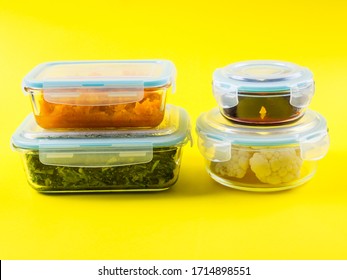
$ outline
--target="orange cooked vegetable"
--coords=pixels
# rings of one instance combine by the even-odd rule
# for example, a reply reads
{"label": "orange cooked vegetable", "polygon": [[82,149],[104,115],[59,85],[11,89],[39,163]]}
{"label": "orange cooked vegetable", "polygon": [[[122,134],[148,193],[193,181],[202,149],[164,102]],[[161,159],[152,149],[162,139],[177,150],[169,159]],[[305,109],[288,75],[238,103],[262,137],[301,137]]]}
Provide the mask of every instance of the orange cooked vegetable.
{"label": "orange cooked vegetable", "polygon": [[[153,127],[159,125],[164,118],[165,93],[166,89],[145,89],[143,99],[137,102],[111,105],[99,105],[95,106],[83,105],[59,104],[49,102],[44,99],[42,93],[38,101],[39,109],[39,113],[35,115],[36,120],[39,125],[44,128],[80,128],[113,127]],[[88,100],[89,104],[102,103],[97,95],[89,95]]]}

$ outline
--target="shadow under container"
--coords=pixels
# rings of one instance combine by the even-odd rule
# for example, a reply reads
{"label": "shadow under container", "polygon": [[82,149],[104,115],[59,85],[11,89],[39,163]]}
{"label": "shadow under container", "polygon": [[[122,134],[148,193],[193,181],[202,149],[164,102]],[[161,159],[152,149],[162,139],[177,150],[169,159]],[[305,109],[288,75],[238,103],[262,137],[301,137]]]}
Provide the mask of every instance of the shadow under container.
{"label": "shadow under container", "polygon": [[308,110],[300,120],[293,124],[259,127],[236,124],[231,123],[220,115],[218,107],[208,112],[200,115],[196,124],[196,129],[198,136],[198,144],[200,152],[205,157],[207,171],[214,180],[226,186],[237,189],[249,191],[266,192],[290,189],[303,184],[312,178],[317,168],[317,161],[325,156],[329,147],[329,138],[325,119],[318,113]]}
{"label": "shadow under container", "polygon": [[314,85],[313,76],[310,70],[292,63],[269,60],[255,60],[231,64],[224,67],[216,69],[213,74],[213,90],[214,96],[218,103],[222,115],[229,120],[235,122],[252,125],[273,125],[290,123],[297,120],[302,117],[314,94]]}
{"label": "shadow under container", "polygon": [[89,130],[45,130],[37,125],[32,114],[28,116],[14,134],[12,138],[12,146],[22,157],[29,184],[37,191],[45,193],[92,192],[160,191],[169,189],[178,180],[182,154],[182,148],[190,139],[190,126],[188,114],[184,109],[169,105],[163,121],[159,126],[149,129]]}
{"label": "shadow under container", "polygon": [[25,94],[30,96],[34,115],[37,122],[42,128],[101,128],[132,127],[154,127],[160,124],[164,117],[167,93],[175,91],[175,83],[176,71],[173,63],[167,60],[117,60],[115,61],[70,61],[52,62],[41,64],[34,68],[23,80],[23,89]]}

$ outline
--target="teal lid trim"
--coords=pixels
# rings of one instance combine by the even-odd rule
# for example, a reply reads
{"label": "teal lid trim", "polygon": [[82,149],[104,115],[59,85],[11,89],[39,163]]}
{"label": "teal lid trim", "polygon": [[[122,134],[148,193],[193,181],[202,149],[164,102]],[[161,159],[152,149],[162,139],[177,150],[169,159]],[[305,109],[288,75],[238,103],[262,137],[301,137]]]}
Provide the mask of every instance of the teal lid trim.
{"label": "teal lid trim", "polygon": [[[25,88],[39,89],[57,87],[57,88],[72,87],[101,87],[129,85],[137,85],[140,83],[144,85],[144,87],[160,87],[172,84],[174,87],[176,71],[174,64],[168,60],[94,60],[90,61],[86,60],[87,61],[62,61],[42,63],[30,71],[24,78],[22,82],[22,88],[24,89],[24,93],[27,94]],[[118,78],[106,77],[95,80],[86,78],[80,79],[76,78],[75,80],[61,78],[45,80],[46,79],[37,79],[36,77],[45,70],[50,67],[59,65],[84,64],[147,64],[160,64],[163,66],[163,70],[159,77],[152,78],[154,77],[130,78],[129,77],[123,78]]]}
{"label": "teal lid trim", "polygon": [[[178,122],[176,130],[172,131],[168,134],[162,135],[155,135],[155,132],[151,135],[150,130],[147,135],[140,135],[136,134],[136,129],[133,129],[134,133],[125,134],[120,137],[110,137],[110,135],[104,137],[101,130],[90,131],[85,137],[67,133],[66,138],[52,138],[48,136],[43,138],[26,137],[24,132],[26,129],[30,129],[34,130],[37,125],[32,114],[29,115],[16,130],[11,139],[11,146],[16,149],[39,150],[41,146],[47,149],[72,149],[81,148],[93,150],[93,148],[110,147],[120,146],[129,147],[139,146],[143,145],[148,146],[150,143],[154,148],[159,147],[167,147],[186,144],[190,139],[190,121],[188,113],[182,108],[170,105],[169,104],[168,109],[172,107],[177,109],[179,114]],[[118,133],[116,129],[113,133]],[[45,130],[49,134],[49,130]]]}
{"label": "teal lid trim", "polygon": [[218,108],[215,108],[210,111],[199,116],[196,123],[196,131],[198,135],[203,134],[212,139],[217,139],[223,142],[243,146],[255,146],[260,147],[290,145],[299,145],[304,142],[312,142],[318,141],[323,137],[328,134],[327,124],[325,118],[318,113],[308,109],[305,114],[300,120],[293,124],[278,126],[274,126],[264,127],[233,124],[226,120],[221,115]]}
{"label": "teal lid trim", "polygon": [[[217,87],[221,87],[221,89],[235,88],[239,91],[256,92],[264,92],[287,91],[296,88],[304,89],[313,85],[313,75],[310,70],[292,63],[273,60],[250,60],[252,61],[247,61],[230,64],[224,67],[216,69],[213,74],[213,82]],[[269,70],[268,74],[265,70]]]}

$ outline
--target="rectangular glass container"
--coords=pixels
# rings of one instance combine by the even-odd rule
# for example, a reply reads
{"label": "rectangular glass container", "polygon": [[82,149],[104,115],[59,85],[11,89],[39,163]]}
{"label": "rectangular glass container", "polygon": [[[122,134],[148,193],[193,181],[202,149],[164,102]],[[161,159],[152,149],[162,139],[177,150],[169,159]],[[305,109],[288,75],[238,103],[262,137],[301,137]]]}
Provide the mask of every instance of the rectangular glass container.
{"label": "rectangular glass container", "polygon": [[168,106],[163,122],[155,128],[107,130],[77,130],[72,131],[56,130],[46,130],[37,125],[31,113],[12,136],[12,147],[21,154],[29,184],[37,191],[46,193],[91,192],[140,191],[156,191],[169,189],[178,180],[182,154],[182,148],[190,139],[190,128],[188,114],[183,108]]}
{"label": "rectangular glass container", "polygon": [[34,68],[23,80],[23,87],[24,93],[30,95],[34,115],[37,122],[42,128],[98,128],[133,127],[154,127],[160,124],[164,117],[167,93],[174,91],[176,70],[172,62],[165,60],[132,60],[126,61],[119,60],[115,61],[72,61],[52,62],[41,64]]}

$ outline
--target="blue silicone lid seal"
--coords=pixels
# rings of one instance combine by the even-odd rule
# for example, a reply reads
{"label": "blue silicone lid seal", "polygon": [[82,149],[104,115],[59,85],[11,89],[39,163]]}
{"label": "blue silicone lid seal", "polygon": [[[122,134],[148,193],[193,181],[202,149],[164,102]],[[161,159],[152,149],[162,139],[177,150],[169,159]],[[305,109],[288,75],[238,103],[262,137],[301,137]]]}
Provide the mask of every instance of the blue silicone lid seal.
{"label": "blue silicone lid seal", "polygon": [[[300,147],[301,153],[303,159],[314,160],[324,157],[328,150],[330,142],[328,132],[326,120],[323,116],[316,112],[308,109],[305,114],[301,119],[294,123],[286,125],[274,126],[268,126],[264,127],[244,125],[232,123],[224,118],[216,107],[208,112],[201,114],[198,118],[196,124],[196,130],[199,139],[198,142],[199,149],[204,153],[209,150],[219,151],[215,154],[223,155],[230,154],[231,146],[238,146],[246,148],[259,149],[268,148],[272,147],[278,149],[289,147]],[[211,161],[220,160],[220,158],[210,158]]]}
{"label": "blue silicone lid seal", "polygon": [[247,61],[230,64],[224,67],[216,69],[213,74],[213,79],[214,85],[225,89],[229,88],[236,88],[240,92],[247,92],[251,93],[262,92],[272,92],[289,91],[295,88],[303,89],[309,87],[313,84],[313,76],[310,70],[304,67],[302,67],[293,63],[273,60],[253,60],[251,61]]}
{"label": "blue silicone lid seal", "polygon": [[141,84],[144,88],[151,87],[159,87],[171,85],[174,91],[175,86],[176,70],[174,64],[168,60],[111,60],[99,61],[61,61],[44,63],[37,66],[24,77],[22,84],[25,94],[27,94],[26,88],[40,89],[51,88],[66,88],[71,87],[75,88],[86,87],[120,87],[124,86],[129,87],[133,86],[138,88]]}
{"label": "blue silicone lid seal", "polygon": [[42,128],[37,125],[32,114],[27,117],[12,136],[11,143],[13,149],[23,153],[38,153],[41,163],[49,165],[89,167],[100,167],[126,165],[138,164],[152,161],[154,152],[160,152],[160,149],[171,150],[184,145],[191,140],[189,116],[185,110],[181,108],[172,106],[168,106],[166,115],[164,121],[158,126],[154,128],[132,129],[127,128],[115,130],[77,130],[47,130]]}
{"label": "blue silicone lid seal", "polygon": [[152,128],[127,128],[114,130],[108,129],[103,130],[101,129],[97,130],[89,129],[60,130],[44,129],[37,125],[32,114],[28,115],[27,117],[17,129],[13,135],[11,140],[12,146],[16,149],[38,150],[43,146],[47,149],[61,149],[75,147],[81,148],[92,151],[94,147],[104,147],[121,146],[125,149],[129,146],[146,144],[150,143],[154,147],[166,147],[184,144],[190,139],[190,122],[188,114],[185,109],[172,105],[168,105],[164,120],[159,126]]}
{"label": "blue silicone lid seal", "polygon": [[218,108],[215,108],[205,113],[201,114],[197,120],[196,126],[198,133],[202,132],[203,133],[209,135],[213,138],[220,139],[235,144],[246,146],[274,146],[298,144],[303,141],[310,140],[327,134],[327,124],[325,118],[317,112],[308,109],[305,114],[301,119],[294,123],[286,125],[270,126],[263,127],[257,126],[243,125],[231,122],[225,119],[220,113]]}
{"label": "blue silicone lid seal", "polygon": [[255,98],[269,98],[281,96],[289,96],[291,105],[297,108],[304,108],[308,106],[314,93],[314,83],[313,76],[310,70],[306,68],[292,63],[272,60],[253,60],[230,64],[224,67],[216,69],[213,74],[213,90],[214,96],[220,106],[224,108],[237,106],[239,103],[239,96],[245,96]]}

